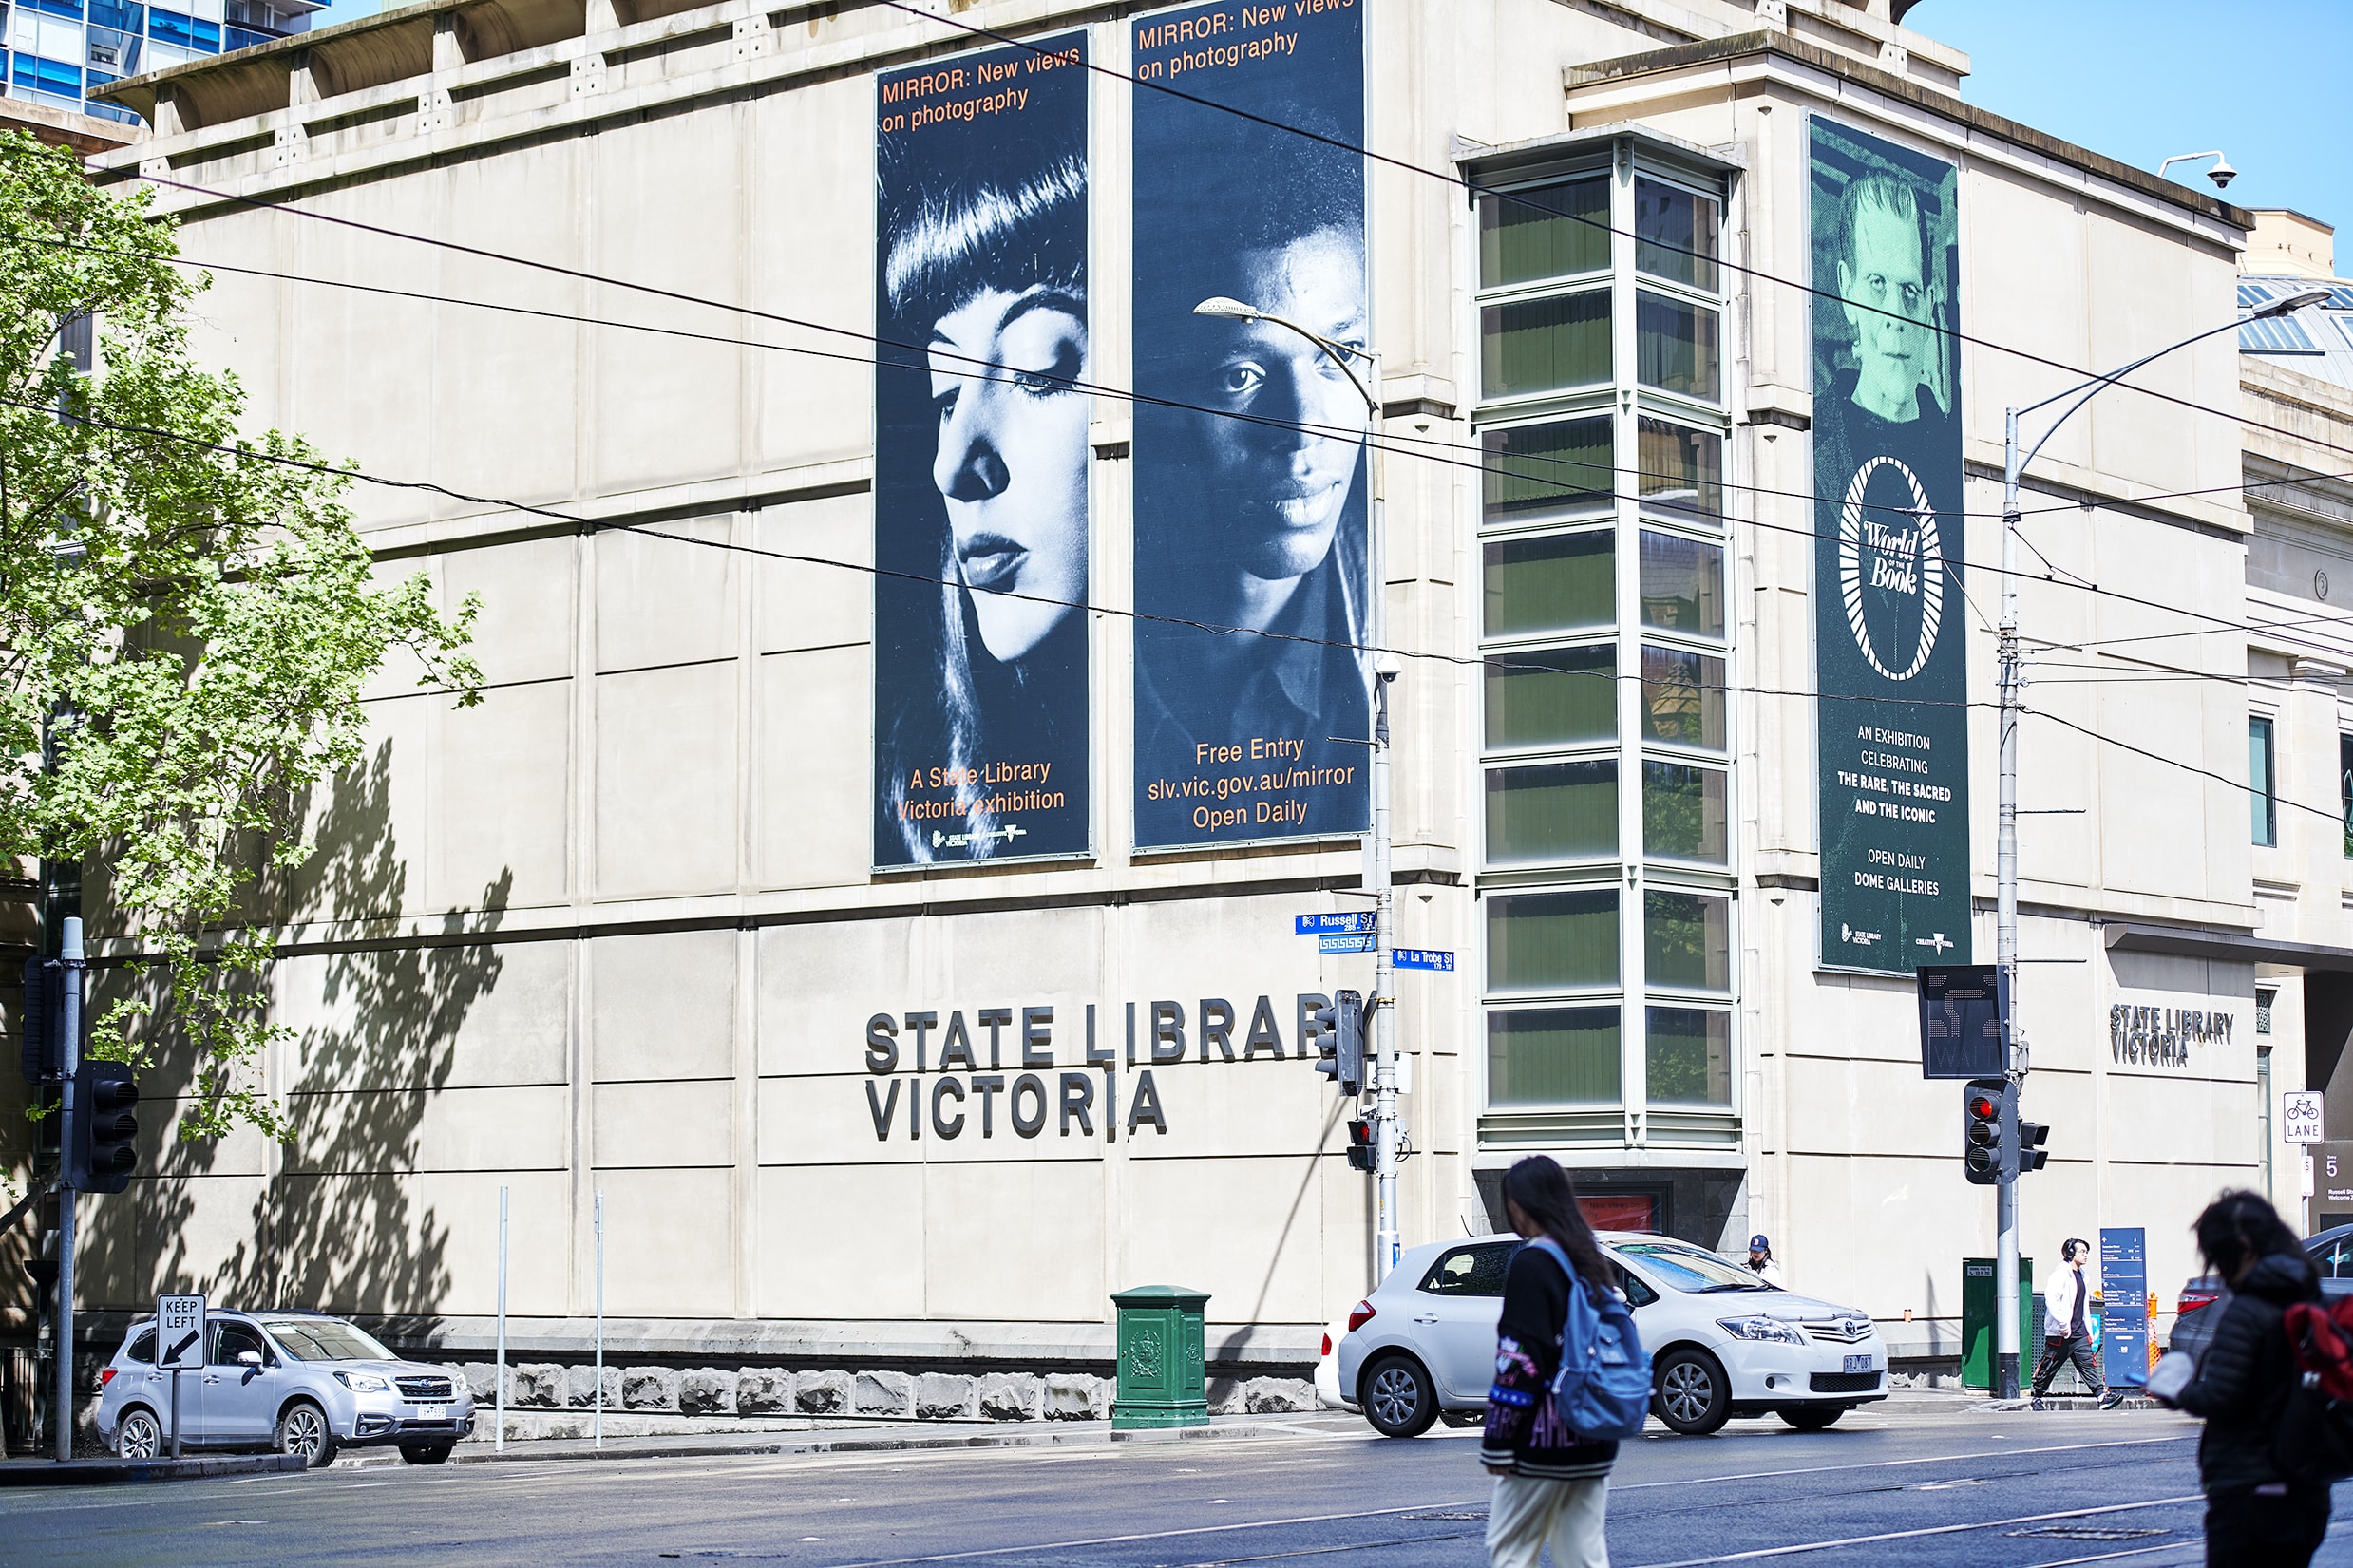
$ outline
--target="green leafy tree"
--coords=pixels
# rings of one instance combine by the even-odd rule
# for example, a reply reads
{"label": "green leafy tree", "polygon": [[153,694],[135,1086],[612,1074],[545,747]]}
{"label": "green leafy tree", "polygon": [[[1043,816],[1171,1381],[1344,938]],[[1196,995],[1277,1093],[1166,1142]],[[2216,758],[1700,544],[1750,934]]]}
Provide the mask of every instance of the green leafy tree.
{"label": "green leafy tree", "polygon": [[[75,161],[12,132],[0,137],[0,856],[76,860],[103,870],[107,935],[127,935],[169,981],[110,1003],[93,1022],[92,1050],[104,1057],[136,1061],[149,1013],[193,1047],[195,1073],[181,1136],[217,1137],[242,1121],[283,1140],[290,1124],[260,1085],[258,1056],[284,1030],[256,1002],[273,950],[269,932],[239,923],[240,903],[264,866],[293,867],[312,853],[301,830],[309,791],[358,760],[367,730],[361,690],[395,652],[415,658],[423,684],[477,702],[480,673],[466,652],[475,604],[444,617],[421,575],[385,586],[340,498],[351,481],[296,435],[242,432],[245,400],[235,375],[198,365],[187,348],[187,314],[210,280],[178,264],[175,224],[150,211],[146,191],[93,187]],[[92,364],[77,366],[67,345],[94,339]]]}

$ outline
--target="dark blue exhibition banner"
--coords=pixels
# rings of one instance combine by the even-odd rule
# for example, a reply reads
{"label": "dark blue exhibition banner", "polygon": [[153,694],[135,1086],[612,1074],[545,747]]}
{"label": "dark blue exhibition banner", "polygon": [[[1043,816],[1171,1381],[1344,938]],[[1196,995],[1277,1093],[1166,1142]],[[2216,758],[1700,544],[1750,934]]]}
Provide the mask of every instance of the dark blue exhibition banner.
{"label": "dark blue exhibition banner", "polygon": [[878,867],[1087,852],[1090,847],[1088,598],[1089,521],[1088,85],[1082,32],[940,59],[877,77],[877,355],[875,456],[875,797],[873,860]]}
{"label": "dark blue exhibition banner", "polygon": [[1336,355],[1289,325],[1199,312],[1204,301],[1236,302],[1350,349],[1368,348],[1364,164],[1364,36],[1357,0],[1277,0],[1265,5],[1206,4],[1156,12],[1133,21],[1134,357],[1135,843],[1146,848],[1362,833],[1370,823],[1366,406]]}
{"label": "dark blue exhibition banner", "polygon": [[2100,1283],[2103,1312],[2101,1354],[2103,1378],[2110,1389],[2145,1388],[2150,1373],[2145,1229],[2141,1227],[2103,1228],[2100,1232]]}

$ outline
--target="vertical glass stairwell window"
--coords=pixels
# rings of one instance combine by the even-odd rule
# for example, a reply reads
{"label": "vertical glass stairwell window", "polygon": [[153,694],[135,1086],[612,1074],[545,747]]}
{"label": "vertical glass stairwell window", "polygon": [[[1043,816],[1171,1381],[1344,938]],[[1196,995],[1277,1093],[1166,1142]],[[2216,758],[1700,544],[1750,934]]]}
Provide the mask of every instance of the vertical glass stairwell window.
{"label": "vertical glass stairwell window", "polygon": [[1479,635],[1482,666],[1481,897],[1489,1111],[1575,1143],[1635,1137],[1643,1105],[1674,1108],[1678,1127],[1714,1126],[1736,1082],[1732,916],[1734,822],[1725,483],[1723,209],[1720,192],[1646,169],[1622,144],[1593,153],[1593,167],[1478,192],[1475,318],[1480,352]]}

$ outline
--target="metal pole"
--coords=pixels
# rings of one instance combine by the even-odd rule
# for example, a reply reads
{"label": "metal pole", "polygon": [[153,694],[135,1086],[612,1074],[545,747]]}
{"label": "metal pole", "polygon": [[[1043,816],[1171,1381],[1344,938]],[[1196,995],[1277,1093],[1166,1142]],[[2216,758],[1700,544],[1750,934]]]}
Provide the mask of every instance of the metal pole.
{"label": "metal pole", "polygon": [[1369,361],[1368,442],[1368,638],[1373,646],[1376,672],[1372,760],[1373,830],[1373,891],[1376,901],[1374,1022],[1376,1056],[1376,1220],[1374,1278],[1376,1287],[1396,1264],[1402,1248],[1397,1188],[1400,1133],[1393,979],[1394,914],[1389,690],[1395,672],[1387,648],[1385,538],[1379,360]]}
{"label": "metal pole", "polygon": [[603,1197],[600,1189],[595,1192],[594,1201],[596,1328],[595,1332],[595,1407],[594,1429],[595,1445],[600,1448],[601,1441],[604,1299],[603,1297],[604,1265]]}
{"label": "metal pole", "polygon": [[[2015,573],[2020,489],[2019,409],[2006,409],[2000,626],[1998,647],[2000,697],[1997,897],[1997,957],[2010,1003],[2008,1076],[2021,1086],[2025,1069],[2018,1052],[2017,919],[2018,872],[2017,842],[2018,724],[2020,708],[2020,652]],[[2019,1394],[2020,1350],[2019,1328],[2020,1249],[2015,1162],[2005,1154],[1997,1189],[1996,1398],[2015,1399]]]}
{"label": "metal pole", "polygon": [[498,1241],[495,1421],[494,1450],[503,1452],[505,1433],[506,1374],[507,1259],[508,1248],[508,1187],[502,1185],[499,1196],[499,1235]]}
{"label": "metal pole", "polygon": [[178,1459],[181,1457],[180,1389],[180,1368],[176,1365],[171,1370],[171,1458]]}
{"label": "metal pole", "polygon": [[62,1082],[58,1237],[54,1356],[55,1458],[61,1463],[71,1460],[75,1411],[73,1394],[73,1345],[76,1227],[76,1194],[70,1180],[82,1003],[83,921],[77,916],[64,918],[61,955],[66,967],[58,1027],[61,1038]]}

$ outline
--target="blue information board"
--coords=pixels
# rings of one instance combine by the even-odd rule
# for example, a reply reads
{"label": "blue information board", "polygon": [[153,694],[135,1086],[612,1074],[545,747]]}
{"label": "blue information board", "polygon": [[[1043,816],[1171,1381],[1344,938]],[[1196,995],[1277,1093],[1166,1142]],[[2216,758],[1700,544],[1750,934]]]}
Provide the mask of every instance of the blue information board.
{"label": "blue information board", "polygon": [[2145,1229],[2140,1227],[2102,1228],[2100,1232],[2100,1281],[2103,1298],[2102,1371],[2110,1389],[2141,1388],[2147,1385],[2149,1369]]}
{"label": "blue information board", "polygon": [[1370,933],[1376,929],[1376,914],[1366,911],[1297,915],[1295,918],[1295,935],[1321,935],[1329,933]]}
{"label": "blue information board", "polygon": [[1399,948],[1393,953],[1393,964],[1396,969],[1450,973],[1455,969],[1455,954],[1450,951]]}

